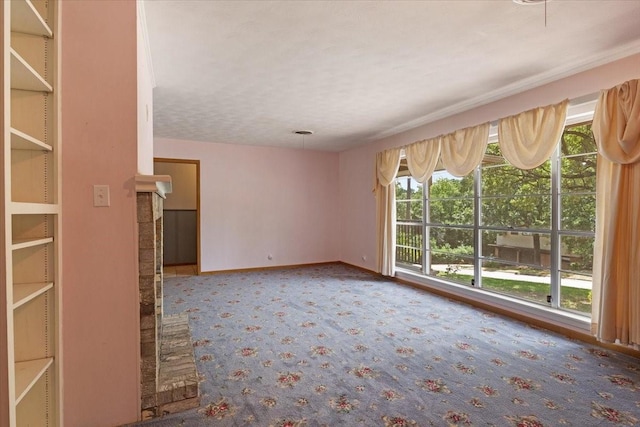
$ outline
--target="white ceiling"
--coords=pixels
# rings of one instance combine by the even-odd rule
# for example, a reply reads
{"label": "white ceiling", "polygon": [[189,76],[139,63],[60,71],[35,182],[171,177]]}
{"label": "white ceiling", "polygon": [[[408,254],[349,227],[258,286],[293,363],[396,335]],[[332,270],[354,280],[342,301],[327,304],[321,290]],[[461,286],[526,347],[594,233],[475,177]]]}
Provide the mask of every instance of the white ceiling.
{"label": "white ceiling", "polygon": [[339,151],[385,137],[640,51],[640,0],[548,0],[547,4],[519,5],[510,0],[334,1],[237,1],[145,0],[144,4],[155,81],[154,98],[154,131],[156,137],[215,142],[302,148],[302,137],[291,132],[304,128],[315,132],[304,139],[304,149]]}

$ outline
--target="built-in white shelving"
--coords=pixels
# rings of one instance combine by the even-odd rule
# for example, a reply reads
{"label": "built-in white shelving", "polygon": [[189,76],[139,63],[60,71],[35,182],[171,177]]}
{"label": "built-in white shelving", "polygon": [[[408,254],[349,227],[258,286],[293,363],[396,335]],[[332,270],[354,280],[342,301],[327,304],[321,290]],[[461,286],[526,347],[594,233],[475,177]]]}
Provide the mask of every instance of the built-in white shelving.
{"label": "built-in white shelving", "polygon": [[14,284],[13,294],[13,298],[14,302],[13,307],[15,309],[48,291],[53,288],[53,282],[46,282],[44,283],[36,283]]}
{"label": "built-in white shelving", "polygon": [[32,91],[52,92],[53,90],[52,86],[28,63],[12,48],[10,49],[11,63],[11,88]]}
{"label": "built-in white shelving", "polygon": [[0,398],[9,400],[0,403],[0,425],[12,427],[21,426],[55,427],[61,425],[59,406],[61,366],[59,352],[60,248],[58,236],[61,224],[59,154],[57,96],[55,89],[59,80],[56,68],[58,47],[55,38],[57,18],[57,0],[13,0],[1,2],[0,10],[3,27],[3,61],[2,76],[4,120],[0,121],[3,128],[4,215],[5,289],[3,293],[6,318],[6,334],[7,354],[0,357],[8,365],[2,369],[8,374],[1,378],[0,391],[7,390],[9,395],[0,392]]}
{"label": "built-in white shelving", "polygon": [[53,237],[45,237],[47,238],[29,239],[15,239],[12,245],[12,250],[16,250],[39,246],[54,242],[53,241]]}
{"label": "built-in white shelving", "polygon": [[16,129],[12,128],[10,129],[11,139],[11,149],[20,150],[25,150],[48,151],[46,152],[52,151],[52,145],[47,144],[42,141]]}
{"label": "built-in white shelving", "polygon": [[39,359],[15,363],[15,384],[16,404],[20,403],[20,402],[29,391],[34,384],[42,377],[46,371],[53,363],[53,358],[42,358],[44,359]]}
{"label": "built-in white shelving", "polygon": [[53,34],[49,26],[36,9],[31,1],[27,0],[17,1],[14,0],[11,9],[11,31],[35,35],[40,35],[52,38]]}
{"label": "built-in white shelving", "polygon": [[17,214],[60,214],[60,206],[55,204],[39,203],[18,202],[11,203],[12,213]]}

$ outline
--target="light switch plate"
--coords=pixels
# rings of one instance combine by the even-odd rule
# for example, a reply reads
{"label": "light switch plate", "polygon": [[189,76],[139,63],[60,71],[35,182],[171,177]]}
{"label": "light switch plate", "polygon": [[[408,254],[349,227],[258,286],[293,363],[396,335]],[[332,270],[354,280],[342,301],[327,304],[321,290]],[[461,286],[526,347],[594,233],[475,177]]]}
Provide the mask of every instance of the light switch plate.
{"label": "light switch plate", "polygon": [[93,194],[94,200],[94,207],[110,207],[110,190],[108,185],[94,185],[94,190]]}

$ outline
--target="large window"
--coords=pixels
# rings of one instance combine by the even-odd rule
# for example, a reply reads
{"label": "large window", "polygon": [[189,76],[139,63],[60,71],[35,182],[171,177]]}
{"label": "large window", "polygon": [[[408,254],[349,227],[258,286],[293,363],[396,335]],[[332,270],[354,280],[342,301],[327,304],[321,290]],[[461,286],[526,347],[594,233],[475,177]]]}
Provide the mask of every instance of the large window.
{"label": "large window", "polygon": [[424,186],[409,177],[403,161],[396,183],[397,240],[396,253],[396,267],[412,270],[467,286],[480,288],[535,303],[589,315],[591,311],[591,281],[595,215],[595,177],[596,149],[589,122],[566,127],[552,158],[535,169],[523,170],[511,166],[502,156],[497,141],[489,142],[482,164],[471,174],[462,178],[454,177],[440,167]]}

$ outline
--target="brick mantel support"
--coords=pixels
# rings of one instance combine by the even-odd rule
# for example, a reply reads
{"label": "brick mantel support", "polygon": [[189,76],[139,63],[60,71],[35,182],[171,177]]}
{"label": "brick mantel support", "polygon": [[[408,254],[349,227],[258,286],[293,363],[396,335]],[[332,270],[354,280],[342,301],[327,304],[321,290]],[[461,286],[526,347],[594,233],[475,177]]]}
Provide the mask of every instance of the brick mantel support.
{"label": "brick mantel support", "polygon": [[137,206],[138,235],[139,288],[140,314],[141,417],[144,419],[156,416],[157,406],[158,379],[160,364],[160,342],[163,311],[162,306],[162,298],[163,274],[162,270],[163,250],[163,204],[166,193],[171,193],[171,176],[136,176]]}

